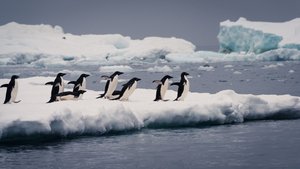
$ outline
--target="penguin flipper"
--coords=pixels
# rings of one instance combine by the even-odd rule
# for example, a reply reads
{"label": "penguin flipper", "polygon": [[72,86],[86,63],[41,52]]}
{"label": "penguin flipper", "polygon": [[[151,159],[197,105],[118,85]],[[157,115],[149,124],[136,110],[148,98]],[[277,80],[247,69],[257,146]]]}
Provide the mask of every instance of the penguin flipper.
{"label": "penguin flipper", "polygon": [[4,84],[0,86],[0,88],[4,87],[8,87],[10,85],[8,84]]}
{"label": "penguin flipper", "polygon": [[175,85],[179,86],[180,84],[180,82],[175,82],[170,84],[172,85],[170,86]]}
{"label": "penguin flipper", "polygon": [[53,85],[55,83],[52,81],[50,82],[45,83],[45,85]]}
{"label": "penguin flipper", "polygon": [[163,83],[159,80],[154,80],[152,83],[162,84]]}
{"label": "penguin flipper", "polygon": [[75,81],[71,81],[66,84],[72,84],[76,85],[77,82]]}

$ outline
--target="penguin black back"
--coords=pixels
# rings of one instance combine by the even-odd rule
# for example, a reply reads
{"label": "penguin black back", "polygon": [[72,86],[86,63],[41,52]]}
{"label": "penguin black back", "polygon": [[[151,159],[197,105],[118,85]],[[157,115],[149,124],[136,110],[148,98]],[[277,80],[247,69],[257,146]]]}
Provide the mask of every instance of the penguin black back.
{"label": "penguin black back", "polygon": [[46,103],[50,103],[56,101],[56,96],[59,92],[60,86],[62,86],[64,82],[62,81],[61,77],[65,75],[65,73],[58,73],[54,81],[55,82],[47,82],[46,85],[49,84],[53,85],[52,86],[51,92],[51,96],[49,101]]}
{"label": "penguin black back", "polygon": [[[10,82],[8,84],[4,84],[0,86],[0,88],[5,87],[7,88],[6,93],[6,95],[4,103],[5,104],[9,103],[12,98],[13,93],[12,93],[14,88],[16,84],[16,81],[14,81],[20,77],[16,75],[13,75],[11,78]],[[11,100],[14,101],[15,103],[15,100]],[[16,92],[15,95],[17,94]]]}

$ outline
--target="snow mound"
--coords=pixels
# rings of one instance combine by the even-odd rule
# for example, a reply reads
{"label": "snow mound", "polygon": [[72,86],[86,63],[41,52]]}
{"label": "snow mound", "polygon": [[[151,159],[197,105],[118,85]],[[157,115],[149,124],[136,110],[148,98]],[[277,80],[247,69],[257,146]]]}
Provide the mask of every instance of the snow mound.
{"label": "snow mound", "polygon": [[146,70],[149,72],[156,72],[154,73],[159,72],[164,72],[162,73],[172,72],[173,71],[172,68],[167,65],[163,65],[165,66],[157,66],[151,67]]}
{"label": "snow mound", "polygon": [[133,60],[155,60],[159,58],[164,58],[166,54],[180,52],[189,53],[194,52],[195,46],[191,43],[182,39],[175,38],[147,37],[141,40],[128,37],[117,34],[99,35],[74,35],[69,33],[65,33],[61,27],[48,25],[26,25],[13,22],[2,26],[0,26],[0,64],[8,64],[12,65],[19,64],[34,64],[38,66],[44,66],[56,64],[100,64],[100,65],[118,62],[120,63],[129,62]]}
{"label": "snow mound", "polygon": [[113,66],[101,66],[99,69],[100,72],[115,72],[117,70],[123,72],[132,72],[135,70],[129,66],[125,65],[115,65]]}
{"label": "snow mound", "polygon": [[[46,82],[54,79],[54,77],[31,77],[33,78],[19,79],[19,93],[17,98],[23,100],[17,104],[12,104],[0,105],[0,142],[7,142],[18,141],[26,139],[33,139],[53,137],[62,137],[86,135],[101,135],[107,133],[118,131],[139,130],[145,128],[152,128],[190,126],[213,125],[240,123],[249,120],[276,119],[291,119],[300,117],[300,98],[288,95],[252,95],[238,94],[231,90],[221,91],[215,94],[203,93],[189,93],[186,101],[180,102],[169,101],[167,102],[154,102],[155,90],[149,89],[137,89],[127,102],[116,101],[112,101],[101,99],[95,99],[99,92],[88,90],[85,94],[82,100],[74,101],[65,101],[46,104],[49,98],[51,86],[42,85]],[[166,95],[167,100],[176,98],[176,92],[169,90]],[[0,90],[0,100],[4,100],[4,95],[5,91],[2,87]],[[0,79],[1,84],[8,82],[10,79]]]}
{"label": "snow mound", "polygon": [[227,20],[220,23],[220,30],[218,36],[219,43],[220,47],[220,51],[225,53],[234,52],[243,52],[263,53],[263,52],[279,48],[287,48],[296,49],[300,50],[300,18],[297,18],[290,21],[280,23],[264,22],[259,22],[249,21],[244,18],[240,18],[235,22]]}

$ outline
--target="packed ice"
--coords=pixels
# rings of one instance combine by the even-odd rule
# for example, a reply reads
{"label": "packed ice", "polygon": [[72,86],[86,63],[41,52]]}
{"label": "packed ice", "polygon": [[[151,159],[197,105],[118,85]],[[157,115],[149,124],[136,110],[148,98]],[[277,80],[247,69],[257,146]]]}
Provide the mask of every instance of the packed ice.
{"label": "packed ice", "polygon": [[[44,85],[45,82],[53,80],[55,77],[34,77],[30,78],[19,79],[19,92],[16,98],[22,101],[17,104],[0,104],[0,141],[5,141],[32,138],[51,136],[65,137],[75,135],[101,135],[107,133],[118,131],[139,130],[146,128],[212,125],[239,123],[250,120],[277,119],[291,119],[300,117],[300,98],[289,95],[261,95],[239,94],[231,90],[225,90],[214,94],[206,93],[189,93],[185,101],[172,101],[176,96],[176,92],[172,90],[167,90],[166,97],[167,101],[154,102],[155,94],[155,90],[138,88],[129,99],[128,101],[115,101],[104,99],[96,99],[100,92],[98,91],[87,90],[82,99],[75,101],[65,101],[50,103],[46,103],[50,96],[50,86]],[[4,101],[4,89],[0,87],[0,100]],[[7,83],[10,79],[0,79],[0,84]]]}

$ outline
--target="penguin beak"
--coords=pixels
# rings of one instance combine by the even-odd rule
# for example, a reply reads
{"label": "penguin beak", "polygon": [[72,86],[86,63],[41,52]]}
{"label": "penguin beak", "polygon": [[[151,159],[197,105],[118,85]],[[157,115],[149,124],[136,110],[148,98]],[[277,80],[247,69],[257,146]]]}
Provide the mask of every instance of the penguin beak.
{"label": "penguin beak", "polygon": [[67,75],[66,74],[66,73],[62,73],[61,76]]}
{"label": "penguin beak", "polygon": [[119,72],[119,75],[124,74],[124,72]]}
{"label": "penguin beak", "polygon": [[140,81],[142,79],[137,78],[136,81]]}
{"label": "penguin beak", "polygon": [[89,77],[90,75],[89,74],[85,74],[85,77]]}

